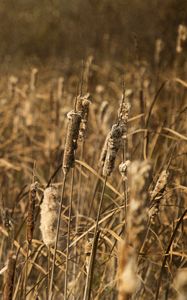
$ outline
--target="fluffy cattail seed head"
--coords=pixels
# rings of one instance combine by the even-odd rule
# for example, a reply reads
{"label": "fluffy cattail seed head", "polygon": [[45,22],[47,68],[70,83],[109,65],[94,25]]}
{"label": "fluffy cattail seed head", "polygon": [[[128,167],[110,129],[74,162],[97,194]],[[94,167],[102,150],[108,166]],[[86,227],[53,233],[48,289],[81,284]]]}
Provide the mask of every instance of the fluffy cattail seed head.
{"label": "fluffy cattail seed head", "polygon": [[129,241],[133,246],[137,252],[140,250],[146,230],[148,221],[148,215],[147,211],[148,203],[149,196],[148,189],[151,179],[152,168],[150,163],[147,161],[136,161],[131,163],[128,169],[128,175],[130,191],[130,200],[128,212],[127,225],[127,229]]}
{"label": "fluffy cattail seed head", "polygon": [[183,49],[183,41],[184,43],[187,39],[187,27],[181,24],[180,24],[178,28],[178,32],[177,41],[176,51],[177,53],[181,53]]}
{"label": "fluffy cattail seed head", "polygon": [[114,168],[116,156],[117,156],[117,153],[121,145],[123,130],[122,126],[119,124],[114,124],[109,134],[107,142],[107,150],[105,159],[103,167],[103,175],[106,176],[110,176]]}
{"label": "fluffy cattail seed head", "polygon": [[45,244],[48,246],[54,245],[55,241],[56,233],[57,220],[58,208],[58,189],[53,186],[49,187],[44,190],[44,196],[43,201],[41,205],[41,214],[40,229],[42,234],[42,238]]}
{"label": "fluffy cattail seed head", "polygon": [[125,181],[127,180],[127,170],[131,162],[129,161],[131,160],[126,160],[128,161],[122,162],[119,166],[119,171],[122,177],[122,180]]}
{"label": "fluffy cattail seed head", "polygon": [[154,189],[151,193],[151,201],[148,213],[150,218],[151,222],[154,223],[154,220],[159,211],[160,202],[162,198],[166,188],[168,180],[169,173],[167,170],[163,170],[160,175],[158,179]]}
{"label": "fluffy cattail seed head", "polygon": [[38,70],[37,68],[33,68],[31,71],[30,84],[30,90],[31,92],[35,91],[38,77]]}

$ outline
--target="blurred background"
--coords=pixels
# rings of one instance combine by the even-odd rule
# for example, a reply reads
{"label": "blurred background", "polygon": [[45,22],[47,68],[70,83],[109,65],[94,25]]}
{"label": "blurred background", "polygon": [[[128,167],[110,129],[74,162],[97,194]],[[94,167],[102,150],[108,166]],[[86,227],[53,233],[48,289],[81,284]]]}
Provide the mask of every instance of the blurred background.
{"label": "blurred background", "polygon": [[164,49],[165,61],[169,64],[172,60],[175,53],[178,25],[184,24],[187,19],[187,4],[186,0],[89,0],[42,0],[38,1],[34,0],[2,0],[0,3],[0,17],[1,21],[0,32],[0,54],[1,68],[4,65],[11,67],[13,63],[22,63],[25,61],[40,62],[44,63],[52,58],[59,59],[69,58],[72,60],[82,59],[89,55],[93,55],[95,59],[102,60],[116,59],[121,62],[132,61],[136,58],[137,52],[141,59],[146,59],[152,61],[154,53],[155,43],[156,39],[161,38],[165,44]]}

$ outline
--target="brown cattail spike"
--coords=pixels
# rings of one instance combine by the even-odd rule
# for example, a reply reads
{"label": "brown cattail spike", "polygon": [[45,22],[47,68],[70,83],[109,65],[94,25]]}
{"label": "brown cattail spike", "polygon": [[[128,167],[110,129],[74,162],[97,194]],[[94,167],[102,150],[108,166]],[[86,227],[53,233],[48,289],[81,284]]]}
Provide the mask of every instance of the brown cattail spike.
{"label": "brown cattail spike", "polygon": [[88,118],[89,114],[89,107],[91,102],[91,98],[89,93],[85,95],[82,100],[82,116],[81,125],[79,133],[79,137],[81,140],[85,138],[86,131],[87,127]]}
{"label": "brown cattail spike", "polygon": [[11,250],[8,255],[8,259],[7,268],[4,279],[4,285],[3,300],[12,300],[13,292],[14,283],[14,279],[16,264],[16,257],[15,255]]}
{"label": "brown cattail spike", "polygon": [[103,175],[106,176],[110,176],[114,168],[115,161],[117,154],[118,151],[121,145],[123,130],[122,126],[119,124],[114,124],[112,127],[111,131],[110,131],[107,143],[107,151],[105,160],[103,168]]}
{"label": "brown cattail spike", "polygon": [[27,223],[27,240],[29,244],[32,242],[34,229],[34,215],[36,200],[37,186],[38,188],[38,182],[34,182],[36,183],[31,184],[29,194],[29,204],[28,208]]}
{"label": "brown cattail spike", "polygon": [[64,152],[63,163],[63,170],[65,174],[70,170],[70,168],[74,167],[75,158],[75,154],[74,153],[77,148],[77,142],[79,134],[80,125],[81,121],[81,116],[80,112],[79,112],[72,111],[68,113],[68,120],[69,120],[68,124],[66,140]]}

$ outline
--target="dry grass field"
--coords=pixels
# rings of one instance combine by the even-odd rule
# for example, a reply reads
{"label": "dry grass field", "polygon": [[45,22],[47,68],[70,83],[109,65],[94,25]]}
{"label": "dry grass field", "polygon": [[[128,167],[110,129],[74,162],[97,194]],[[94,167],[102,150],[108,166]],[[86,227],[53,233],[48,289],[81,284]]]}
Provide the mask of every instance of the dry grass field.
{"label": "dry grass field", "polygon": [[71,65],[70,61],[38,66],[27,66],[2,73],[0,84],[0,206],[1,210],[0,223],[0,299],[9,300],[59,299],[70,300],[114,300],[148,300],[187,300],[187,69],[186,52],[187,28],[180,24],[174,52],[175,56],[167,67],[163,68],[164,52],[163,40],[156,39],[152,63],[139,57],[138,52],[133,62],[120,63],[114,60],[97,61],[92,55]]}

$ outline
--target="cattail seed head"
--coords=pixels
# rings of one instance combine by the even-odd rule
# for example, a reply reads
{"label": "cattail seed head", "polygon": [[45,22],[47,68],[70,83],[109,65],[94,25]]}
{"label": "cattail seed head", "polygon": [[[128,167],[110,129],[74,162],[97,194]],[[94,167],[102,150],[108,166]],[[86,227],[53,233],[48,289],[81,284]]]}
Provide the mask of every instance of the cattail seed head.
{"label": "cattail seed head", "polygon": [[29,204],[28,208],[27,223],[27,228],[26,232],[27,238],[28,243],[30,244],[32,241],[34,229],[34,222],[35,224],[34,216],[36,200],[36,196],[38,184],[38,182],[34,182],[36,183],[31,184],[29,194]]}
{"label": "cattail seed head", "polygon": [[107,151],[103,167],[103,176],[110,176],[114,168],[116,156],[117,156],[117,153],[121,145],[123,131],[122,126],[118,124],[114,124],[109,134],[109,136],[107,142]]}
{"label": "cattail seed head", "polygon": [[81,111],[81,124],[79,132],[79,137],[80,139],[84,139],[85,137],[87,126],[89,111],[89,107],[91,103],[91,97],[89,93],[88,93],[83,97],[81,99],[81,105],[80,102],[80,98],[78,102],[79,103],[77,109],[79,111]]}
{"label": "cattail seed head", "polygon": [[127,224],[127,228],[129,240],[129,244],[130,242],[136,250],[138,252],[142,244],[143,238],[145,234],[147,226],[148,220],[148,215],[147,211],[149,194],[148,189],[151,179],[152,168],[150,163],[147,161],[136,161],[131,163],[128,169],[128,175],[130,191],[130,200],[128,213]]}
{"label": "cattail seed head", "polygon": [[125,181],[127,180],[127,170],[131,162],[129,161],[131,160],[126,160],[128,161],[122,162],[119,166],[119,171],[122,177],[122,180]]}
{"label": "cattail seed head", "polygon": [[187,27],[181,24],[180,24],[178,28],[178,33],[177,40],[176,51],[177,53],[181,53],[183,49],[183,41],[184,43],[187,39]]}
{"label": "cattail seed head", "polygon": [[41,214],[40,229],[42,234],[42,238],[45,244],[48,246],[54,245],[56,234],[57,219],[58,209],[58,189],[53,186],[49,187],[44,190],[44,196],[43,201],[41,205]]}
{"label": "cattail seed head", "polygon": [[160,202],[162,198],[166,188],[168,180],[169,173],[167,170],[163,170],[160,175],[155,186],[154,190],[150,193],[151,195],[151,201],[148,212],[149,216],[150,219],[153,224],[154,222],[154,220],[159,211]]}
{"label": "cattail seed head", "polygon": [[65,174],[69,171],[70,168],[74,167],[75,158],[75,154],[74,153],[77,148],[77,142],[79,134],[80,125],[81,121],[81,116],[80,112],[76,112],[72,111],[68,113],[68,124],[66,140],[64,152],[63,163],[63,170]]}
{"label": "cattail seed head", "polygon": [[33,68],[31,71],[30,84],[30,90],[31,92],[35,91],[38,77],[38,70],[37,68]]}
{"label": "cattail seed head", "polygon": [[18,82],[18,78],[14,76],[10,76],[8,83],[8,91],[10,98],[13,98],[15,96],[16,88]]}

